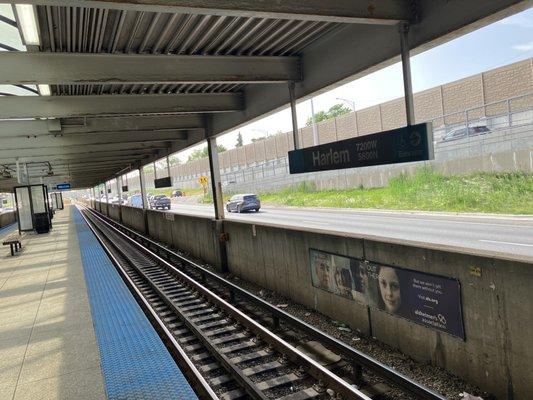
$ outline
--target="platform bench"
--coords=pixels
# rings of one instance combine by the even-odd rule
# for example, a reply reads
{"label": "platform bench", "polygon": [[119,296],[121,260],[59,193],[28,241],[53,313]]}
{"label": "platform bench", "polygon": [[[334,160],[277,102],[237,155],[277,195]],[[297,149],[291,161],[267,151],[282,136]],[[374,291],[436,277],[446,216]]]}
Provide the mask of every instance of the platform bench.
{"label": "platform bench", "polygon": [[14,256],[16,251],[17,253],[22,247],[22,243],[21,241],[23,237],[23,235],[15,234],[11,234],[3,240],[2,245],[9,245],[10,247],[11,255]]}

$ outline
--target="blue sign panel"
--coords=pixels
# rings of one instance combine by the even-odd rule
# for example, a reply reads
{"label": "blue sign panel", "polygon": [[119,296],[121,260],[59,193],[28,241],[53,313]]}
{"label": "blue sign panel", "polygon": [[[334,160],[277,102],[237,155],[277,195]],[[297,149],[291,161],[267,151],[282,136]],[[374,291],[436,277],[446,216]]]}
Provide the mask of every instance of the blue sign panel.
{"label": "blue sign panel", "polygon": [[70,183],[63,183],[61,184],[57,184],[56,188],[58,189],[56,190],[67,190],[71,188],[71,187]]}
{"label": "blue sign panel", "polygon": [[429,160],[433,158],[433,137],[430,123],[423,123],[378,133],[339,141],[288,152],[290,170],[291,174],[360,167],[409,162]]}

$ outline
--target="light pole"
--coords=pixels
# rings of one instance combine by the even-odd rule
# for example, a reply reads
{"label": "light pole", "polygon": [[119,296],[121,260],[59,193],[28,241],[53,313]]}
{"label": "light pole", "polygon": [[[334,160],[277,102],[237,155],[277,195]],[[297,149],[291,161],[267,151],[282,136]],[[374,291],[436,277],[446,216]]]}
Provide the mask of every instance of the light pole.
{"label": "light pole", "polygon": [[357,136],[359,136],[358,133],[357,121],[357,117],[355,101],[353,100],[338,97],[335,99],[348,103],[351,107],[352,109],[354,114],[354,118],[355,128]]}

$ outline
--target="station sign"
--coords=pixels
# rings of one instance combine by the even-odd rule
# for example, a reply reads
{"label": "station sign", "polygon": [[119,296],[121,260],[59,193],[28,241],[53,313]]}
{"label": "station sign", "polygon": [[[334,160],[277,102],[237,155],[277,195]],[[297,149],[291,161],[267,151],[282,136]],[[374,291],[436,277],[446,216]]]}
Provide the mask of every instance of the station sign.
{"label": "station sign", "polygon": [[433,139],[431,123],[421,123],[378,133],[339,141],[297,150],[289,151],[289,165],[291,174],[361,167],[419,161],[433,160]]}
{"label": "station sign", "polygon": [[60,183],[62,184],[57,184],[55,188],[57,190],[67,190],[71,188],[71,187],[70,183]]}
{"label": "station sign", "polygon": [[122,185],[121,189],[123,193],[124,192],[127,192],[128,190],[128,185]]}

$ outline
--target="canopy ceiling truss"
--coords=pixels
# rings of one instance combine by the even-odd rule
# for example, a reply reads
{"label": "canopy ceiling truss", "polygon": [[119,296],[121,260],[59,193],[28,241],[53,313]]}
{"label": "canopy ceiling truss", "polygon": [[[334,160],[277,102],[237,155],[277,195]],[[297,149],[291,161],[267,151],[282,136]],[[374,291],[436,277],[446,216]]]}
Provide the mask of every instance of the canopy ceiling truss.
{"label": "canopy ceiling truss", "polygon": [[[26,163],[30,177],[48,182],[70,181],[73,187],[91,187],[127,170],[145,165],[169,154],[199,143],[207,137],[216,136],[289,105],[289,88],[295,99],[302,100],[399,60],[400,52],[399,26],[409,26],[409,44],[414,54],[531,6],[531,0],[483,0],[466,2],[462,0],[286,0],[100,0],[96,1],[38,0],[20,0],[33,8],[36,22],[38,43],[26,43],[27,51],[0,51],[0,84],[30,86],[39,85],[41,96],[0,96],[0,168],[14,169]],[[0,24],[16,25],[24,38],[24,23],[14,6],[16,21],[1,17]]]}

